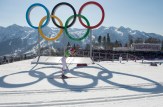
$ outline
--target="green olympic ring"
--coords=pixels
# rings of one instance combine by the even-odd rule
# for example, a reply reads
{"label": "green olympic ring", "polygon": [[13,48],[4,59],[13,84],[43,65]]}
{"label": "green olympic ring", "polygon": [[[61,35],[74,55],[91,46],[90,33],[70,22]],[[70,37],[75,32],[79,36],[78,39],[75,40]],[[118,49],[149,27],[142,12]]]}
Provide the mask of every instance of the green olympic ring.
{"label": "green olympic ring", "polygon": [[69,17],[66,21],[64,31],[65,29],[65,32],[67,35],[71,40],[80,41],[84,39],[88,36],[90,30],[88,27],[87,29],[86,33],[81,37],[79,38],[75,38],[71,36],[68,32],[68,31],[67,27],[69,22],[72,18],[78,16],[76,17],[81,17],[82,18],[86,21],[87,25],[88,26],[90,26],[90,24],[87,18],[82,15],[78,14],[75,16],[73,15]]}

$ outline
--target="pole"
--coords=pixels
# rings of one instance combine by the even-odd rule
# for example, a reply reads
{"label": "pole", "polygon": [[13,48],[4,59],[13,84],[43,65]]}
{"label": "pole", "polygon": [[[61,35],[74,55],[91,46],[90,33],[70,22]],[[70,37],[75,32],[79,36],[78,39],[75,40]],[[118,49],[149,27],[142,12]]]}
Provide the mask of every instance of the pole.
{"label": "pole", "polygon": [[94,63],[94,61],[92,55],[92,48],[93,50],[92,45],[92,29],[90,29],[90,57],[92,60],[93,65]]}
{"label": "pole", "polygon": [[[49,54],[50,57],[52,54],[52,47],[50,43],[52,42],[50,41],[48,41]],[[53,35],[50,35],[50,39],[51,37]]]}
{"label": "pole", "polygon": [[48,41],[48,45],[49,51],[49,56],[51,56],[50,44],[50,41]]}
{"label": "pole", "polygon": [[90,57],[92,60],[92,64],[94,64],[94,60],[92,56],[92,48],[93,50],[92,45],[92,29],[90,29]]}
{"label": "pole", "polygon": [[129,59],[128,52],[126,57],[127,63]]}
{"label": "pole", "polygon": [[112,56],[112,62],[114,62],[114,53]]}
{"label": "pole", "polygon": [[38,34],[38,54],[37,65],[40,58],[41,53],[40,52],[40,48],[41,48],[40,44],[40,40],[39,31]]}
{"label": "pole", "polygon": [[90,57],[92,60],[92,30],[90,28]]}
{"label": "pole", "polygon": [[[66,46],[62,45],[63,47],[63,57],[65,54]],[[66,36],[65,31],[63,31],[63,41],[65,36]],[[65,45],[66,45],[66,44],[65,43]]]}
{"label": "pole", "polygon": [[38,33],[38,56],[40,56],[40,48],[41,48],[40,44],[40,40],[39,31]]}

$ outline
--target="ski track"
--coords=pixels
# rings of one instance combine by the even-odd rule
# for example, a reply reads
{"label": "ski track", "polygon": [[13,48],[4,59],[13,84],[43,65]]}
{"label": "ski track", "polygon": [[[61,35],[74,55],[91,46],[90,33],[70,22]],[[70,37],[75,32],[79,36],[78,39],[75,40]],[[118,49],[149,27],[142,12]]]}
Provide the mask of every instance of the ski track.
{"label": "ski track", "polygon": [[48,106],[52,106],[67,105],[76,105],[85,104],[89,104],[93,103],[93,104],[106,102],[121,101],[128,100],[126,101],[130,100],[134,100],[138,99],[149,98],[163,96],[163,93],[158,93],[156,94],[139,94],[129,95],[117,96],[109,97],[111,96],[107,97],[100,97],[92,98],[80,99],[64,100],[57,100],[42,102],[44,101],[30,102],[23,102],[7,103],[0,103],[0,107],[23,107],[28,105],[28,107],[35,107]]}
{"label": "ski track", "polygon": [[[0,107],[26,107],[24,106],[33,107],[52,106],[60,106],[60,105],[64,106],[70,105],[72,106],[86,104],[90,104],[105,103],[117,101],[124,101],[140,99],[146,98],[161,97],[163,96],[163,93],[143,93],[141,94],[124,95],[114,96],[97,97],[91,98],[78,99],[64,100],[59,100],[45,101],[27,102],[22,102],[4,103],[0,103]],[[54,89],[50,90],[28,90],[22,91],[24,90],[18,91],[20,90],[14,91],[4,91],[0,92],[0,96],[4,95],[6,96],[10,96],[14,95],[14,96],[30,94],[50,94],[56,92],[71,92],[67,89]],[[89,88],[88,91],[112,90],[116,90],[118,89],[119,91],[123,89],[123,88],[118,87],[114,86],[105,86],[101,87]],[[157,84],[149,83],[143,83],[139,84],[130,84],[130,86],[141,87],[145,87],[154,86]],[[163,82],[159,82],[160,85],[163,85]],[[74,88],[77,90],[78,90],[78,88]]]}
{"label": "ski track", "polygon": [[[52,89],[50,90],[24,90],[10,91],[0,91],[0,96],[5,95],[5,96],[8,95],[12,95],[10,94],[15,95],[13,94],[17,95],[24,94],[22,95],[29,94],[37,94],[44,93],[42,94],[47,93],[51,94],[49,93],[60,92],[70,92],[70,90],[68,89]],[[115,90],[119,89],[123,89],[123,87],[111,86],[102,86],[100,87],[101,86],[93,88],[88,88],[88,91],[104,90],[111,89]],[[157,84],[151,83],[143,83],[139,84],[129,84],[127,85],[135,87],[139,88],[142,88],[151,86],[155,86]],[[72,88],[70,89],[76,90],[80,90],[80,88]],[[157,82],[161,85],[163,85],[163,82]]]}

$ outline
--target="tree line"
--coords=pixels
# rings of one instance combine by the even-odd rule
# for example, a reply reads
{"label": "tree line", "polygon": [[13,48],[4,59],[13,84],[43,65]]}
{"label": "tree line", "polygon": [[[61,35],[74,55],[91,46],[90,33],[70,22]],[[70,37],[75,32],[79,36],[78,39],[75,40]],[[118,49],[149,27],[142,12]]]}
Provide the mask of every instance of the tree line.
{"label": "tree line", "polygon": [[[136,43],[149,43],[162,44],[162,51],[163,49],[163,39],[162,41],[159,39],[151,37],[147,38],[148,39],[142,38],[135,38],[134,40],[133,36],[129,35],[128,36],[128,43],[127,43],[123,45],[122,44],[121,42],[117,40],[113,42],[111,42],[110,36],[108,32],[106,36],[103,36],[99,35],[97,39],[93,41],[93,48],[96,49],[112,50],[114,46],[115,47],[123,47],[121,46],[127,47],[131,47],[131,44]],[[90,46],[88,43],[86,46],[86,49],[89,49],[90,47]]]}
{"label": "tree line", "polygon": [[[108,50],[113,50],[114,47],[131,47],[131,44],[136,43],[158,43],[162,44],[162,51],[163,49],[163,39],[162,41],[159,39],[151,37],[147,38],[148,39],[142,38],[133,38],[133,37],[132,35],[128,35],[128,42],[126,44],[122,44],[121,41],[116,40],[113,42],[112,40],[111,42],[110,35],[108,32],[106,35],[99,35],[96,39],[92,41],[93,47],[93,49],[97,49]],[[90,44],[86,44],[85,49],[88,50],[90,49]],[[81,46],[74,44],[73,46],[74,48],[78,48]],[[67,46],[68,46],[72,45],[68,42]]]}

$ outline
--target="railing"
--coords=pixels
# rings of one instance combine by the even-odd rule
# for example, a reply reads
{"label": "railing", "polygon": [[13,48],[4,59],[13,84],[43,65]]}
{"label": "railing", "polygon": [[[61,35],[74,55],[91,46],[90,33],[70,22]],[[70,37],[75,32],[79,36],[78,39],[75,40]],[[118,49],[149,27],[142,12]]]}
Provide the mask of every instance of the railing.
{"label": "railing", "polygon": [[25,54],[22,55],[14,56],[14,55],[0,56],[0,65],[10,63],[17,61],[26,60],[27,59],[31,59],[37,56],[34,54],[29,54],[31,55]]}
{"label": "railing", "polygon": [[[131,60],[136,62],[136,60],[142,60],[143,62],[144,58],[145,57],[141,57],[141,58],[131,54],[127,53],[113,53],[109,52],[111,53],[105,52],[93,52],[92,54],[94,62],[95,61],[115,61],[119,60],[120,57],[122,57],[122,59],[127,61]],[[90,55],[89,51],[81,50],[82,51],[78,51],[76,54],[76,56],[81,57],[89,57]]]}
{"label": "railing", "polygon": [[[134,61],[136,62],[138,60],[142,60],[142,63],[144,59],[147,59],[145,58],[144,57],[148,56],[145,53],[143,58],[143,56],[143,55],[140,56],[139,54],[138,56],[133,53],[133,54],[130,52],[122,52],[106,51],[99,51],[101,50],[97,51],[98,50],[92,52],[92,59],[95,61],[119,61],[121,56],[122,58],[122,60],[129,61]],[[0,64],[10,63],[12,62],[19,61],[27,59],[31,59],[37,56],[38,55],[32,54],[22,54],[24,55],[14,56],[0,56]],[[76,52],[76,56],[79,57],[90,57],[90,51],[88,50],[79,50]],[[161,53],[160,55],[162,55]]]}

